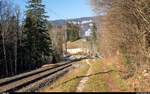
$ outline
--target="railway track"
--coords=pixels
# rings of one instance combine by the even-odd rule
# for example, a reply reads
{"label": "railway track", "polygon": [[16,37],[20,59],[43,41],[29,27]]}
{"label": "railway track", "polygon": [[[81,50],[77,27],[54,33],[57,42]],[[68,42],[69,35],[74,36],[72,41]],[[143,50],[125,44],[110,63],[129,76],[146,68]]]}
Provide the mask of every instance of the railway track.
{"label": "railway track", "polygon": [[34,83],[35,82],[44,78],[52,75],[65,69],[66,68],[70,67],[71,66],[73,62],[77,61],[78,60],[75,60],[71,61],[58,64],[51,66],[44,67],[33,71],[29,72],[19,75],[16,76],[3,79],[0,79],[0,93],[7,92],[15,92],[15,91],[20,89],[24,87]]}

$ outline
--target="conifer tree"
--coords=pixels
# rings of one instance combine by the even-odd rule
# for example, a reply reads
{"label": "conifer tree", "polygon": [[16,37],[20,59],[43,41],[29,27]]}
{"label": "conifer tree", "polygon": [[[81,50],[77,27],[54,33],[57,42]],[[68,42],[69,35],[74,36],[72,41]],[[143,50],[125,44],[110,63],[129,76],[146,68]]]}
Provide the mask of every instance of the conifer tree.
{"label": "conifer tree", "polygon": [[69,37],[67,37],[69,41],[73,42],[74,41],[78,40],[79,38],[79,25],[71,23],[67,23],[67,36]]}
{"label": "conifer tree", "polygon": [[[26,31],[25,30],[26,36],[27,41],[26,39],[27,44],[26,42],[26,47],[28,48],[29,56],[28,60],[31,62],[36,63],[40,62],[44,60],[45,61],[47,56],[50,56],[51,54],[51,41],[50,37],[48,33],[47,26],[47,18],[49,17],[44,14],[46,13],[44,7],[45,9],[45,5],[42,4],[42,0],[30,0],[26,3],[29,4],[25,7],[27,7],[25,23],[25,27]],[[37,64],[40,65],[42,64]],[[35,65],[34,63],[33,65]]]}
{"label": "conifer tree", "polygon": [[97,37],[96,34],[97,28],[95,23],[93,23],[92,30],[92,38],[91,43],[92,49],[94,54],[96,54],[96,41]]}
{"label": "conifer tree", "polygon": [[92,30],[92,40],[95,41],[96,41],[96,34],[97,28],[95,23],[93,23]]}

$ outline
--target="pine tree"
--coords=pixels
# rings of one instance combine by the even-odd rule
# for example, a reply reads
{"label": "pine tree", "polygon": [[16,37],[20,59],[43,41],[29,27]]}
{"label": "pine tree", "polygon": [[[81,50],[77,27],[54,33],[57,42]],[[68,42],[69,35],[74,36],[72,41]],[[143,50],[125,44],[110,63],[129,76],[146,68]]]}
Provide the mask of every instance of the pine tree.
{"label": "pine tree", "polygon": [[[25,7],[27,7],[26,16],[25,24],[26,32],[25,30],[26,36],[27,41],[26,39],[27,44],[26,42],[26,47],[28,48],[29,56],[28,60],[33,63],[32,65],[42,65],[38,62],[42,62],[45,61],[47,56],[50,56],[52,51],[51,48],[51,41],[50,37],[48,33],[47,26],[47,20],[48,16],[45,16],[45,12],[46,14],[44,7],[45,9],[45,5],[42,4],[42,0],[29,0],[27,3],[29,4]],[[32,66],[34,67],[36,66]],[[37,63],[39,64],[36,64]]]}
{"label": "pine tree", "polygon": [[79,38],[79,25],[74,24],[70,23],[67,23],[67,32],[68,40],[72,42],[78,40]]}
{"label": "pine tree", "polygon": [[96,39],[96,34],[97,28],[95,23],[93,23],[92,32],[92,39],[95,43]]}
{"label": "pine tree", "polygon": [[91,47],[93,51],[91,52],[94,54],[96,54],[96,34],[97,28],[95,23],[93,23],[92,30],[92,34],[91,43]]}

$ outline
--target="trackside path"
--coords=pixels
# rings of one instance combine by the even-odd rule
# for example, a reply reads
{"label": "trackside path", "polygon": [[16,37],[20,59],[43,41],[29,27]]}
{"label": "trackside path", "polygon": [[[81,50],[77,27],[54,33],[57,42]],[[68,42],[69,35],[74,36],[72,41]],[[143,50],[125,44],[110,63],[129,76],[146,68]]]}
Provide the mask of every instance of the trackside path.
{"label": "trackside path", "polygon": [[[78,86],[77,87],[77,92],[83,92],[85,85],[86,82],[88,81],[89,77],[83,77]],[[92,70],[91,69],[92,65],[90,63],[88,59],[86,59],[86,62],[90,67],[86,74],[86,76],[90,75]]]}

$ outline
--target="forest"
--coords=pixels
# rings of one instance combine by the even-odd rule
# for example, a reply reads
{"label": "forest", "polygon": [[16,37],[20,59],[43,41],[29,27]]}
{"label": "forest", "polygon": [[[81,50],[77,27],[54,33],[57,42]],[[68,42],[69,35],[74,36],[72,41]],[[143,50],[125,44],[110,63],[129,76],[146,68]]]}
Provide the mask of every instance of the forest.
{"label": "forest", "polygon": [[[22,13],[19,7],[8,0],[1,0],[0,3],[0,68],[0,77],[4,77],[13,75],[30,70],[35,69],[48,62],[49,58],[53,56],[53,51],[51,41],[51,39],[48,33],[48,25],[47,16],[44,14],[46,13],[44,9],[45,7],[46,6],[42,5],[42,0],[29,0],[27,3],[27,7],[26,5],[27,11],[24,13]],[[26,15],[21,15],[24,14]]]}
{"label": "forest", "polygon": [[[1,78],[18,74],[24,72],[39,68],[40,67],[45,64],[54,63],[61,61],[64,49],[63,48],[63,44],[67,41],[74,41],[80,38],[78,34],[79,30],[79,26],[75,25],[69,25],[68,26],[69,22],[66,27],[65,25],[57,27],[52,27],[52,26],[48,20],[48,16],[46,15],[45,6],[46,5],[42,4],[42,0],[28,0],[26,7],[26,11],[24,12],[21,11],[20,7],[12,3],[11,0],[1,0],[0,3],[0,68],[0,78]],[[64,31],[66,30],[65,27],[68,28],[67,31],[67,36]]]}
{"label": "forest", "polygon": [[[127,73],[127,75],[121,76],[125,79],[135,76],[135,78],[139,78],[138,77],[139,70],[149,69],[150,55],[150,19],[149,12],[150,14],[150,9],[149,4],[150,6],[150,0],[90,0],[90,4],[92,5],[93,9],[93,11],[97,14],[97,18],[95,16],[96,22],[100,27],[97,32],[98,37],[97,44],[99,51],[101,52],[102,56],[107,58],[116,56],[119,57],[120,63],[121,65],[125,65],[125,73]],[[145,86],[144,82],[142,85]]]}

